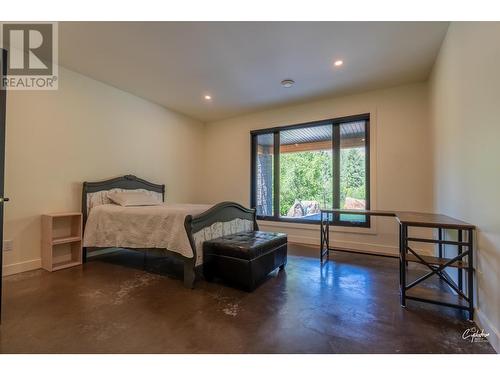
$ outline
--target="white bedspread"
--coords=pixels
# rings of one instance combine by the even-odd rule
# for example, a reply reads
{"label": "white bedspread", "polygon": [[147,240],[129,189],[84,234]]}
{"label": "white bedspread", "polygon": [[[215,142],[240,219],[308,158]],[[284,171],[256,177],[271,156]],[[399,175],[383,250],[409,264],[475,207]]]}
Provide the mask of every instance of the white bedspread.
{"label": "white bedspread", "polygon": [[186,215],[197,215],[209,209],[213,205],[179,204],[164,204],[157,206],[124,207],[113,204],[104,204],[92,208],[89,213],[85,228],[83,247],[114,247],[141,248],[161,248],[176,252],[188,258],[193,257],[193,252],[188,239],[184,225]]}

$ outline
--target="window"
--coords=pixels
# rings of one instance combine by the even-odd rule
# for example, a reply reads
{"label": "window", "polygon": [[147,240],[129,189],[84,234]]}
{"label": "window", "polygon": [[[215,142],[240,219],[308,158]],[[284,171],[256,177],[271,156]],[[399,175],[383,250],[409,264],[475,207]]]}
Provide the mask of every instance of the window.
{"label": "window", "polygon": [[[289,221],[310,223],[319,222],[319,209],[341,208],[346,209],[369,209],[369,115],[360,115],[346,118],[254,131],[252,133],[252,206],[256,208],[258,218],[266,220]],[[341,214],[331,217],[335,224],[350,226],[369,226],[369,218],[360,214]]]}
{"label": "window", "polygon": [[273,204],[274,182],[273,172],[274,172],[274,134],[263,134],[256,136],[256,167],[257,171],[256,176],[256,206],[258,216],[273,216]]}

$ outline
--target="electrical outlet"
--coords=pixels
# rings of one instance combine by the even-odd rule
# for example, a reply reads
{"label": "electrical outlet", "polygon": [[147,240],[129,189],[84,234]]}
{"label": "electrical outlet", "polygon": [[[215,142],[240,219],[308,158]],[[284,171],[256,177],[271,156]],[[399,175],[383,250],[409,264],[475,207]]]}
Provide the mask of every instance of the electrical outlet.
{"label": "electrical outlet", "polygon": [[12,251],[13,249],[13,240],[4,240],[3,243],[3,251],[7,252],[8,251]]}

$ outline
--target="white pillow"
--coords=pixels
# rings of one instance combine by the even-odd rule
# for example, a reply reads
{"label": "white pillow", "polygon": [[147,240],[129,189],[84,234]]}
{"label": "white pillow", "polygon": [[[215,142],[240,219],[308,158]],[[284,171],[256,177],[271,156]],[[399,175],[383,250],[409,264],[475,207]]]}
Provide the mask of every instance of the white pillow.
{"label": "white pillow", "polygon": [[113,202],[117,204],[125,207],[132,206],[148,206],[161,205],[162,203],[161,201],[145,192],[135,191],[125,191],[121,192],[112,192],[108,193],[108,198]]}

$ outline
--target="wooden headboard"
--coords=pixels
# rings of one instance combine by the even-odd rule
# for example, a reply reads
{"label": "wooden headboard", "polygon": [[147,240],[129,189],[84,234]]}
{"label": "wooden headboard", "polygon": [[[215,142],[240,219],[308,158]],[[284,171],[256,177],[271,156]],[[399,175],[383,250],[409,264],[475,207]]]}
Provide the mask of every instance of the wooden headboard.
{"label": "wooden headboard", "polygon": [[165,200],[165,184],[156,184],[137,177],[133,175],[126,175],[124,176],[97,182],[84,182],[82,192],[82,205],[83,223],[85,224],[88,214],[87,209],[87,204],[88,194],[102,191],[106,191],[114,189],[124,189],[129,190],[142,189],[162,194],[162,200]]}

